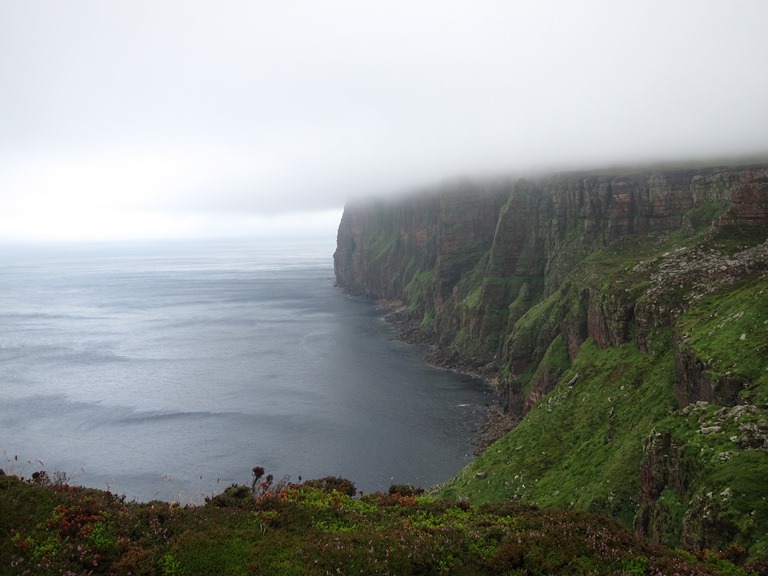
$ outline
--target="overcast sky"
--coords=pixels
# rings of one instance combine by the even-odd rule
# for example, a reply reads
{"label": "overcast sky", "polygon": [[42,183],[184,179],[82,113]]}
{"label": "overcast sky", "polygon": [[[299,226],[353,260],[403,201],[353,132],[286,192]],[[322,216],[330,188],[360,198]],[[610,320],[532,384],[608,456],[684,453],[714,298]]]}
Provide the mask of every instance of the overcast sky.
{"label": "overcast sky", "polygon": [[334,234],[345,201],[360,195],[390,193],[456,176],[663,159],[708,157],[768,151],[768,2],[764,0],[630,0],[384,1],[0,0],[0,239],[106,239],[144,237],[255,235],[289,229]]}

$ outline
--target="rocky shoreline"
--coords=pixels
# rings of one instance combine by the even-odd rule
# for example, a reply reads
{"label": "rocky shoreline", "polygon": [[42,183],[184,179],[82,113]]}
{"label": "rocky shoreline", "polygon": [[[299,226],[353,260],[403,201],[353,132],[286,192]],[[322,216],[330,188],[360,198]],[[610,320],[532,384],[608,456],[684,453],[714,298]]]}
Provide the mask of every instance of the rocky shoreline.
{"label": "rocky shoreline", "polygon": [[[487,364],[468,362],[457,353],[441,349],[431,336],[420,329],[401,303],[388,301],[376,301],[377,307],[388,311],[383,319],[398,330],[397,339],[412,344],[427,345],[428,349],[425,361],[432,366],[480,379],[497,394],[498,390],[498,379],[495,366]],[[510,431],[518,424],[519,420],[506,412],[498,400],[488,405],[478,436],[473,442],[475,449],[474,455],[478,455]]]}

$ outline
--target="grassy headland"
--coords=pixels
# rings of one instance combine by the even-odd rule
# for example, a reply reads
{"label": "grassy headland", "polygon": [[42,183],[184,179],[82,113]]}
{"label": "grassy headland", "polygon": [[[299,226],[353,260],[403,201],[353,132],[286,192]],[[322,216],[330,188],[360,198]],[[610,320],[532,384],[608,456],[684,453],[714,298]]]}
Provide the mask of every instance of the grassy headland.
{"label": "grassy headland", "polygon": [[258,468],[251,486],[233,486],[199,506],[182,506],[165,502],[134,503],[108,492],[69,486],[39,473],[26,480],[10,475],[0,476],[0,564],[3,574],[65,575],[90,574],[145,575],[327,575],[331,574],[406,575],[660,574],[703,575],[760,573],[762,565],[745,565],[746,552],[736,546],[720,552],[700,551],[698,555],[677,551],[638,538],[614,520],[590,513],[538,508],[510,501],[474,506],[464,501],[429,498],[407,486],[393,486],[389,493],[357,495],[353,483],[333,477],[298,484],[274,483]]}

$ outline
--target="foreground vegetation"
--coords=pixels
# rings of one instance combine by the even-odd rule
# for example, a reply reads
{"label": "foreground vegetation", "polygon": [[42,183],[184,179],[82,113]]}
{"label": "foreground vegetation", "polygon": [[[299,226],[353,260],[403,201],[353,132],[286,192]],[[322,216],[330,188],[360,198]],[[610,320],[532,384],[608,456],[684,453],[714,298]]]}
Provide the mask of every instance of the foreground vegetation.
{"label": "foreground vegetation", "polygon": [[284,482],[274,484],[261,468],[255,468],[252,486],[233,486],[196,507],[163,502],[135,503],[105,491],[70,486],[61,481],[52,482],[45,473],[35,473],[31,479],[0,475],[0,563],[4,574],[246,575],[409,574],[513,575],[518,574],[647,574],[670,575],[763,574],[768,565],[744,564],[746,553],[737,546],[719,553],[700,551],[696,555],[647,543],[605,516],[555,509],[544,510],[511,501],[473,507],[464,501],[433,499],[408,486],[393,486],[388,493],[358,495],[350,481],[333,477],[296,484]]}

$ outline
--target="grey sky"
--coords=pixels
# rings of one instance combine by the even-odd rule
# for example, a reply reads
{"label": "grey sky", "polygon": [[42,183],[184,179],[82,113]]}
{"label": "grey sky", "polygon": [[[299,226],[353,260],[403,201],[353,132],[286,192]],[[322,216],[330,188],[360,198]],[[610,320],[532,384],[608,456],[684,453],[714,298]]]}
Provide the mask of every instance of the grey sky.
{"label": "grey sky", "polygon": [[763,0],[581,0],[372,2],[368,1],[0,0],[0,238],[75,238],[252,233],[293,226],[323,229],[334,226],[346,199],[360,195],[396,191],[459,175],[664,159],[717,156],[768,151],[768,3]]}

